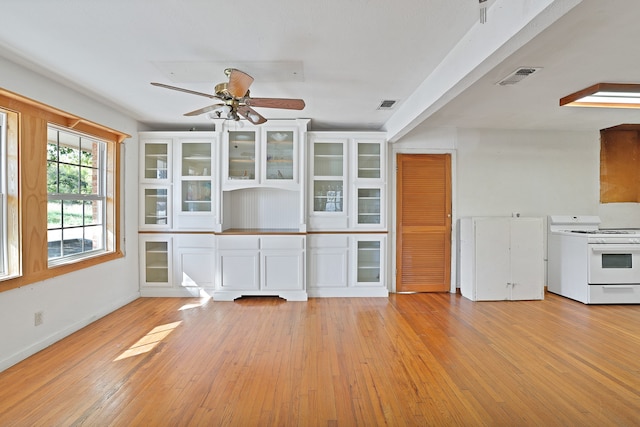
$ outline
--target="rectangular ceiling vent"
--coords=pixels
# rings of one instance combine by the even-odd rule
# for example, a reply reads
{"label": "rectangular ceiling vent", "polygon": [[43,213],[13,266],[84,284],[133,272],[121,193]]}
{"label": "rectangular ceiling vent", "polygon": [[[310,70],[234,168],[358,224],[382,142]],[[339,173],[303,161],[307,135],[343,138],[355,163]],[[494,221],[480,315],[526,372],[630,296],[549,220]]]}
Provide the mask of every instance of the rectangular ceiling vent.
{"label": "rectangular ceiling vent", "polygon": [[383,100],[379,105],[377,108],[379,110],[388,110],[393,109],[395,105],[397,102],[397,100]]}
{"label": "rectangular ceiling vent", "polygon": [[518,83],[527,77],[542,69],[541,67],[521,67],[516,70],[498,82],[497,84],[503,86],[508,85],[512,85]]}

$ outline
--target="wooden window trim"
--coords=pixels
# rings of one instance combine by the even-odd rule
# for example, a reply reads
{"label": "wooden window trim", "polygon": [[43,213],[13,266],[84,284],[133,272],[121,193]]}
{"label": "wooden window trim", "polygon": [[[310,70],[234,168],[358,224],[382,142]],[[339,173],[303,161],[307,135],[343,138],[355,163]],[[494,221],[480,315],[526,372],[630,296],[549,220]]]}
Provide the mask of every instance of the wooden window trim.
{"label": "wooden window trim", "polygon": [[[124,257],[121,247],[121,153],[120,145],[129,135],[0,88],[0,106],[3,110],[15,113],[17,131],[12,133],[17,149],[19,176],[16,210],[19,223],[19,237],[11,237],[18,242],[21,254],[20,271],[21,275],[0,281],[0,292],[12,289]],[[47,193],[46,158],[47,126],[53,124],[87,134],[107,142],[107,172],[114,179],[108,179],[107,196],[107,203],[111,204],[112,214],[107,225],[111,238],[107,239],[109,252],[75,262],[48,267],[47,238]]]}

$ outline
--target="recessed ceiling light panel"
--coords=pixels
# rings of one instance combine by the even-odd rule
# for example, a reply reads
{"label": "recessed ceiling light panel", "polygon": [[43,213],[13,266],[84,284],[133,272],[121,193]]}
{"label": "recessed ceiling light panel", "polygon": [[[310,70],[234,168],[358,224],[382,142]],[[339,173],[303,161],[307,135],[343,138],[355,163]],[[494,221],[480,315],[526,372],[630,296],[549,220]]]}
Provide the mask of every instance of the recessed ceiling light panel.
{"label": "recessed ceiling light panel", "polygon": [[600,83],[566,96],[560,99],[559,106],[565,106],[599,107],[604,108],[640,108],[640,84],[612,83]]}

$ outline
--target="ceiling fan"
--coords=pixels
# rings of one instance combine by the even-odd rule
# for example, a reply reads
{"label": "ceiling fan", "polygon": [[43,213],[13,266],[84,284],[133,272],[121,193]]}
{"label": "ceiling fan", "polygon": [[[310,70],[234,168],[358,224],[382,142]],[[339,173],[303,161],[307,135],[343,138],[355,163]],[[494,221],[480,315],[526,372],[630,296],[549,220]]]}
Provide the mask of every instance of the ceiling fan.
{"label": "ceiling fan", "polygon": [[250,96],[249,88],[254,80],[251,76],[244,72],[234,68],[228,68],[223,71],[230,81],[217,84],[214,89],[214,95],[155,82],[151,82],[152,85],[219,100],[223,102],[198,109],[184,114],[186,116],[195,116],[209,112],[213,112],[218,117],[236,121],[243,117],[253,124],[264,124],[267,120],[251,107],[277,108],[281,109],[302,110],[305,106],[303,99],[275,98],[254,98]]}

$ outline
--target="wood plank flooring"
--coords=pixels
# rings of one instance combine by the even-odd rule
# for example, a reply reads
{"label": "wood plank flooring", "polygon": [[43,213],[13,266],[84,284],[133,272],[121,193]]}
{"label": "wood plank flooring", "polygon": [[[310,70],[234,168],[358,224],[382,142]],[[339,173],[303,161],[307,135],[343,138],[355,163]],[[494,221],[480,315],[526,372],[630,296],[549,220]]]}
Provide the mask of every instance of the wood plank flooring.
{"label": "wood plank flooring", "polygon": [[226,303],[193,299],[141,298],[0,374],[0,426],[457,426],[640,426],[640,306],[588,306],[547,293],[545,301],[473,302],[453,294],[412,294],[385,298],[311,299],[307,302],[286,302],[273,298],[249,298]]}

